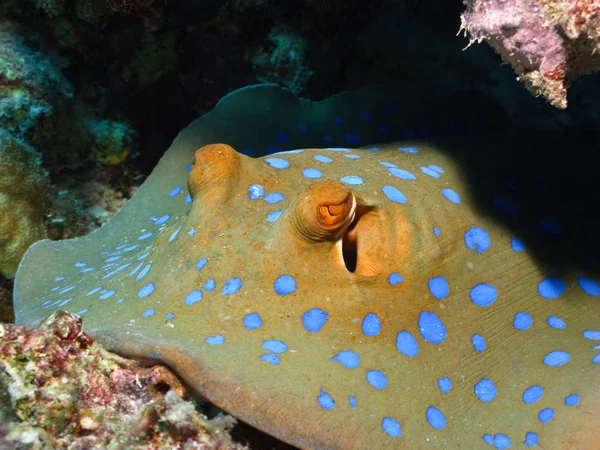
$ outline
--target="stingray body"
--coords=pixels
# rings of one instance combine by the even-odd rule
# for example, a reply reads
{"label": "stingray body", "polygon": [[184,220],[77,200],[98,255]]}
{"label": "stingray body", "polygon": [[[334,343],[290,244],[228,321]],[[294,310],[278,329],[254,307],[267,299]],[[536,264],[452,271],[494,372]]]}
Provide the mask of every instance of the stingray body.
{"label": "stingray body", "polygon": [[[481,192],[457,149],[499,147],[507,144],[463,139],[423,142],[390,142],[405,132],[397,123],[414,116],[391,105],[389,91],[371,90],[340,96],[318,103],[305,102],[278,88],[263,86],[231,94],[211,113],[185,129],[132,200],[106,226],[88,236],[63,242],[43,241],[33,246],[24,258],[16,280],[15,304],[18,323],[34,325],[58,308],[83,315],[87,332],[111,349],[132,357],[160,360],[170,365],[197,391],[242,420],[299,447],[340,449],[537,447],[544,448],[598,448],[600,308],[597,272],[552,255],[535,252],[536,235],[555,235],[561,223],[551,217],[543,218],[539,230],[527,234],[490,214],[481,201]],[[518,203],[503,194],[493,197],[498,210],[523,222]],[[264,149],[271,145],[294,149],[254,159],[235,150]],[[482,164],[479,178],[490,179],[497,164]],[[330,145],[343,142],[356,145],[378,142],[385,143],[360,149]]]}

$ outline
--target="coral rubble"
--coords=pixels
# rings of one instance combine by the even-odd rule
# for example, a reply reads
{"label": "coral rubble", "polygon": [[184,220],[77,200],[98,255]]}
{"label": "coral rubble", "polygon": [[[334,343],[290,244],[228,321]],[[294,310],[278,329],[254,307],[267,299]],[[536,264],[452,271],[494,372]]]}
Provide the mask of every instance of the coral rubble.
{"label": "coral rubble", "polygon": [[471,41],[486,41],[501,55],[504,61],[510,63],[518,76],[535,95],[542,95],[553,105],[562,109],[567,108],[567,89],[572,81],[583,74],[600,70],[600,0],[464,0],[467,8],[461,19],[461,30],[465,30],[471,37]]}
{"label": "coral rubble", "polygon": [[219,416],[210,420],[197,412],[191,403],[182,399],[185,389],[175,375],[163,366],[151,366],[119,357],[106,351],[83,332],[81,318],[59,310],[46,320],[39,329],[10,325],[0,325],[0,448],[137,449],[177,448],[211,450],[240,450],[248,448],[232,441],[227,431],[237,422],[231,416]]}

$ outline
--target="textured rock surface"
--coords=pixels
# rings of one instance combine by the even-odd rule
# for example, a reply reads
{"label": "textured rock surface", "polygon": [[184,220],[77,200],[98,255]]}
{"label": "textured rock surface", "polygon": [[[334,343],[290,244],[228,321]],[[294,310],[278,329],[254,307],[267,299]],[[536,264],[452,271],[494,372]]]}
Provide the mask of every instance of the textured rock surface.
{"label": "textured rock surface", "polygon": [[519,77],[534,94],[543,96],[554,106],[564,109],[567,105],[567,88],[573,80],[582,75],[600,69],[600,0],[465,0],[467,8],[461,19],[461,29],[467,31],[473,41],[489,43],[502,57],[504,61],[510,64]]}
{"label": "textured rock surface", "polygon": [[44,172],[40,166],[39,155],[29,146],[23,142],[11,136],[9,132],[0,128],[0,274],[10,278],[14,276],[19,262],[26,249],[34,242],[44,237],[43,219],[47,199],[45,190],[47,180]]}
{"label": "textured rock surface", "polygon": [[235,419],[224,415],[210,420],[197,412],[191,402],[182,400],[185,390],[175,375],[163,366],[150,366],[127,360],[107,352],[82,331],[82,323],[79,317],[63,312],[57,312],[44,322],[40,329],[32,329],[20,326],[0,325],[0,448],[137,449],[178,448],[212,450],[241,450],[247,447],[232,442],[227,430],[235,424]]}

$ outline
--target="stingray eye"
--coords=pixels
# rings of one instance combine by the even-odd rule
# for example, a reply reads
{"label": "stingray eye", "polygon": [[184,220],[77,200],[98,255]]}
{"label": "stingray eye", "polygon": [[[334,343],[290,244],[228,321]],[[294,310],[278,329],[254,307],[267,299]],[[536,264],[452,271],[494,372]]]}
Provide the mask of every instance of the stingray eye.
{"label": "stingray eye", "polygon": [[228,145],[224,144],[211,144],[200,148],[195,152],[188,177],[188,189],[193,200],[201,195],[207,195],[227,197],[228,191],[236,183],[240,176],[243,155],[241,155]]}
{"label": "stingray eye", "polygon": [[297,197],[291,220],[293,226],[302,237],[308,240],[317,242],[338,239],[353,220],[356,208],[356,198],[350,189],[342,183],[331,181],[326,181],[311,185]]}

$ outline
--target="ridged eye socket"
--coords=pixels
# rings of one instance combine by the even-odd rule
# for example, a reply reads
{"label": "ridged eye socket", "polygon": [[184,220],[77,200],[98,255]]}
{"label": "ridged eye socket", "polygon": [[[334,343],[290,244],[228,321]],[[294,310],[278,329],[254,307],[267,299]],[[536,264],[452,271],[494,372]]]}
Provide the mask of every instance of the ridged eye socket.
{"label": "ridged eye socket", "polygon": [[326,182],[314,183],[297,197],[291,218],[292,224],[300,236],[308,240],[317,242],[338,239],[353,220],[356,208],[356,199],[351,190],[345,185],[339,182],[325,181]]}

